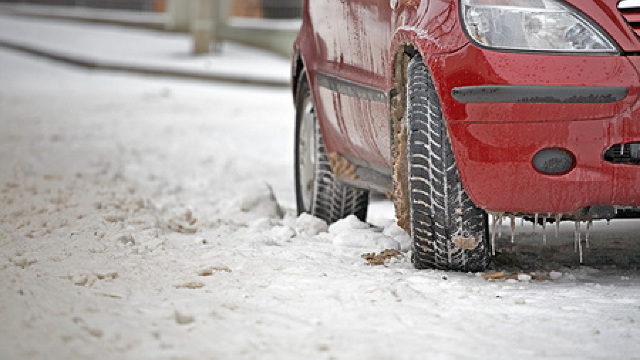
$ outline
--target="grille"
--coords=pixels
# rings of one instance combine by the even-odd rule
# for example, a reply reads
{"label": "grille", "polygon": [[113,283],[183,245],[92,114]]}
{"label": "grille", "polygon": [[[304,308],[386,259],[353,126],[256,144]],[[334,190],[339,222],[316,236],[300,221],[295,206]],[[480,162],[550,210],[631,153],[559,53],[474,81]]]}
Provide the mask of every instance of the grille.
{"label": "grille", "polygon": [[605,151],[604,156],[604,160],[610,162],[614,163],[635,164],[640,164],[640,142],[633,142],[635,143],[616,144],[610,147]]}
{"label": "grille", "polygon": [[625,19],[627,23],[631,26],[636,35],[640,37],[640,0],[624,0],[618,3],[618,8],[622,15]]}

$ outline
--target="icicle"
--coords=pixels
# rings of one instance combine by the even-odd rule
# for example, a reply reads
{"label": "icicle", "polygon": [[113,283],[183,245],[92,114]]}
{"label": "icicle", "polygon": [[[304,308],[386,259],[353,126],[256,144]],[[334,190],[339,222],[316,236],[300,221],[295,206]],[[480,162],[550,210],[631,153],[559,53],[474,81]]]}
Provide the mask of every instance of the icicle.
{"label": "icicle", "polygon": [[580,221],[575,221],[575,235],[579,252],[580,264],[583,264],[583,251],[581,238],[580,227]]}
{"label": "icicle", "polygon": [[574,234],[574,251],[577,252],[578,250],[579,245],[578,244],[578,235],[579,225],[578,221],[575,221],[574,223],[575,227]]}
{"label": "icicle", "polygon": [[536,227],[538,222],[538,215],[539,217],[538,213],[536,213],[534,214],[533,231],[535,235],[536,231]]}
{"label": "icicle", "polygon": [[496,214],[493,214],[492,212],[492,223],[491,242],[492,252],[492,256],[495,256],[496,252],[495,239],[496,234],[497,218]]}
{"label": "icicle", "polygon": [[524,216],[522,216],[521,219],[521,226],[524,226]]}
{"label": "icicle", "polygon": [[499,220],[498,225],[499,225],[498,232],[498,237],[501,237],[502,235],[502,228],[504,213],[499,213],[498,216]]}
{"label": "icicle", "polygon": [[620,146],[620,156],[624,156],[624,146],[622,143]]}
{"label": "icicle", "polygon": [[556,226],[555,235],[557,239],[559,236],[560,223],[562,216],[562,214],[558,213],[555,216]]}
{"label": "icicle", "polygon": [[510,213],[510,218],[511,236],[511,242],[513,245],[515,238],[515,230],[516,222],[515,215],[511,214]]}
{"label": "icicle", "polygon": [[580,243],[582,242],[581,235],[581,231],[580,226],[581,228],[581,222],[579,221],[577,222],[578,238],[578,242]]}
{"label": "icicle", "polygon": [[586,228],[585,243],[586,241],[586,248],[588,248],[590,247],[589,240],[590,230],[592,226],[593,221],[591,220],[590,219],[587,223]]}
{"label": "icicle", "polygon": [[579,253],[580,260],[580,264],[583,264],[583,251],[581,238],[580,227],[580,221],[575,221],[574,224],[575,222],[574,238],[576,251],[580,252]]}
{"label": "icicle", "polygon": [[547,243],[546,226],[547,220],[547,216],[543,216],[542,223],[543,239],[543,243],[546,247]]}

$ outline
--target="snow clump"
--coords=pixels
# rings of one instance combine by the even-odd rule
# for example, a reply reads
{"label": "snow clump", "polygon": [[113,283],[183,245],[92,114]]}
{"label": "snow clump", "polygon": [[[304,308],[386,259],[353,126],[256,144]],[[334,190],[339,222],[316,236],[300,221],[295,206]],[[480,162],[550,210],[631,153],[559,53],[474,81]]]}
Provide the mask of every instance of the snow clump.
{"label": "snow clump", "polygon": [[383,232],[384,235],[392,238],[400,244],[400,250],[403,252],[409,252],[412,242],[411,236],[403,229],[397,225],[395,220],[390,223],[390,224],[386,226]]}
{"label": "snow clump", "polygon": [[333,240],[334,245],[342,247],[361,248],[368,251],[390,249],[397,250],[401,249],[400,243],[394,239],[379,232],[372,231],[369,224],[362,222],[354,215],[351,215],[346,218],[338,221],[329,227],[329,233],[335,236]]}
{"label": "snow clump", "polygon": [[326,222],[316,217],[306,213],[302,213],[296,220],[295,225],[296,234],[306,236],[314,236],[324,232],[327,232],[328,228]]}

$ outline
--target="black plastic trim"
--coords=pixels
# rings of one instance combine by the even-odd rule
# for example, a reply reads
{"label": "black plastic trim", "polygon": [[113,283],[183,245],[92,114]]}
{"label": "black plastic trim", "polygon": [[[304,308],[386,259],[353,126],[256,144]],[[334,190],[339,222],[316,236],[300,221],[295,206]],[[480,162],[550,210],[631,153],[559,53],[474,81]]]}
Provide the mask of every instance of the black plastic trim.
{"label": "black plastic trim", "polygon": [[611,103],[619,101],[625,98],[628,93],[628,89],[624,87],[588,86],[470,86],[454,88],[451,92],[453,98],[462,103],[577,103],[581,104],[592,103]]}
{"label": "black plastic trim", "polygon": [[338,176],[337,179],[341,182],[360,189],[375,191],[384,194],[393,193],[393,180],[392,176],[381,173],[371,168],[363,167],[359,167],[356,172],[356,178],[342,177]]}
{"label": "black plastic trim", "polygon": [[357,188],[378,192],[384,194],[393,193],[393,171],[390,169],[374,166],[371,164],[355,157],[347,155],[340,155],[349,161],[349,163],[356,165],[356,170],[355,177],[345,177],[337,176],[339,181]]}
{"label": "black plastic trim", "polygon": [[375,102],[388,103],[388,98],[386,92],[376,88],[341,78],[319,71],[316,71],[316,81],[317,85],[346,96],[355,97],[368,100]]}

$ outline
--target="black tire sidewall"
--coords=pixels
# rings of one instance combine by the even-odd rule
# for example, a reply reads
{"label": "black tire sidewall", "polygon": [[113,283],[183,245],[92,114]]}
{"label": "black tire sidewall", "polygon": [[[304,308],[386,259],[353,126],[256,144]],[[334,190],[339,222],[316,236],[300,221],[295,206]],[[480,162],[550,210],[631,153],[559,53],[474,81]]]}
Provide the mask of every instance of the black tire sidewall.
{"label": "black tire sidewall", "polygon": [[297,86],[296,103],[296,117],[295,134],[294,157],[295,188],[296,196],[297,215],[304,213],[312,213],[312,205],[310,209],[304,209],[304,203],[302,199],[302,190],[300,180],[300,169],[299,165],[300,157],[300,132],[302,119],[304,115],[304,111],[303,107],[306,99],[312,97],[306,74],[303,72],[299,77]]}

